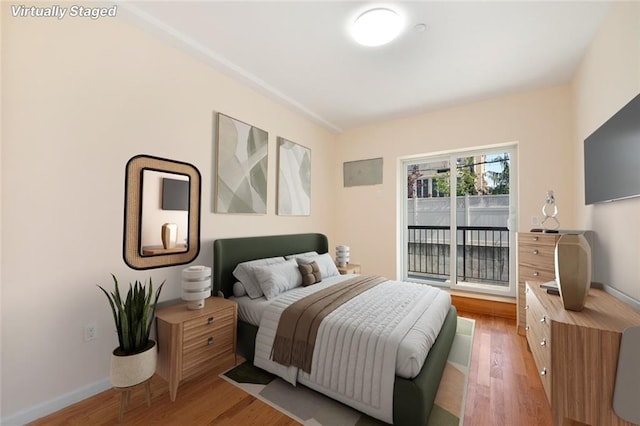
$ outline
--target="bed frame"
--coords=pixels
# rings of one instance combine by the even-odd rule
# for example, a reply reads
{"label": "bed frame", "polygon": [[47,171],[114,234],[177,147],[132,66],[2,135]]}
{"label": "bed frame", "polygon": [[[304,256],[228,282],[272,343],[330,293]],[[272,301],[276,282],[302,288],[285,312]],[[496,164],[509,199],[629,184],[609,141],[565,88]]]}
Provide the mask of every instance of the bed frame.
{"label": "bed frame", "polygon": [[[427,423],[457,327],[457,312],[453,305],[446,318],[441,331],[433,345],[419,374],[411,380],[396,376],[393,401],[393,417],[395,425],[412,426],[423,426]],[[325,235],[316,233],[297,234],[224,239],[215,240],[213,253],[214,261],[213,271],[214,275],[214,294],[223,293],[226,298],[232,295],[232,286],[237,280],[231,274],[238,263],[261,258],[281,256],[310,251],[316,251],[321,254],[328,252],[328,241]],[[257,327],[238,320],[237,341],[237,352],[248,360],[253,360]]]}

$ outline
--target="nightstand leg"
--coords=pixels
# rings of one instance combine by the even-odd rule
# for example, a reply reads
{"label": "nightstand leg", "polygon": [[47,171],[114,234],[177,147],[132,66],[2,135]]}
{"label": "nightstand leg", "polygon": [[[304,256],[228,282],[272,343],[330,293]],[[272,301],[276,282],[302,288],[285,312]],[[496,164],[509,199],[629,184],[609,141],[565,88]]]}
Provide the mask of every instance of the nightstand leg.
{"label": "nightstand leg", "polygon": [[170,394],[170,398],[173,403],[176,399],[179,382],[177,380],[171,383],[170,384],[170,390],[169,388]]}

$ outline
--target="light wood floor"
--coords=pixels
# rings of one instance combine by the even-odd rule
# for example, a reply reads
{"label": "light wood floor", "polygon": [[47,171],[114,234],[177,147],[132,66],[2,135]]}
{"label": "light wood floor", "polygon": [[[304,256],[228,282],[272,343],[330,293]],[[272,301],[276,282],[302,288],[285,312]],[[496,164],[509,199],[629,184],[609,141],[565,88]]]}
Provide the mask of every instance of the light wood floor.
{"label": "light wood floor", "polygon": [[[464,425],[519,426],[552,425],[551,414],[531,353],[527,350],[525,338],[516,334],[514,320],[471,313],[459,312],[460,316],[476,319],[476,327],[468,385]],[[298,423],[218,377],[219,370],[180,385],[176,401],[172,403],[169,398],[167,383],[158,377],[152,379],[152,406],[147,408],[143,386],[134,391],[122,425],[297,425]],[[118,423],[120,394],[112,389],[36,421],[32,425],[109,425]]]}

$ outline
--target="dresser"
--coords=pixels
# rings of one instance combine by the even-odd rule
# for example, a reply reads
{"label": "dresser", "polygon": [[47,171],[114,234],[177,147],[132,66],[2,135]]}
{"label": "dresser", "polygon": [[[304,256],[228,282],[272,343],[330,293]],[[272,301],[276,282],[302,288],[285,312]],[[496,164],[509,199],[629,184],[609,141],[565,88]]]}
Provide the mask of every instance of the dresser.
{"label": "dresser", "polygon": [[551,405],[554,425],[586,424],[596,426],[620,425],[629,426],[633,425],[616,416],[612,407],[616,373],[622,332],[627,327],[640,325],[640,313],[602,290],[591,289],[583,311],[577,312],[564,310],[560,296],[547,294],[540,286],[541,282],[527,281],[525,287],[526,337],[547,397]]}
{"label": "dresser", "polygon": [[562,234],[552,233],[531,232],[517,233],[518,245],[518,278],[517,301],[517,326],[519,334],[524,335],[525,327],[527,323],[525,308],[525,285],[527,280],[533,280],[545,282],[555,280],[555,269],[554,254],[556,242]]}
{"label": "dresser", "polygon": [[205,308],[196,310],[188,310],[185,303],[181,303],[156,310],[158,350],[158,357],[156,373],[168,381],[171,401],[175,401],[179,384],[184,380],[200,374],[213,367],[226,363],[232,366],[235,362],[236,343],[237,305],[234,301],[216,297],[205,298]]}

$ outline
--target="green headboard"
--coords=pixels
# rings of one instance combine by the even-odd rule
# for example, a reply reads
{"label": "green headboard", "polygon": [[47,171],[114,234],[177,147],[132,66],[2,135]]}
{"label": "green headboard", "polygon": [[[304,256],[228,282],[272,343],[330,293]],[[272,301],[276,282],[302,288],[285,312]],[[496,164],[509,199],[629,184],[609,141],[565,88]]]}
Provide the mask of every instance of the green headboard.
{"label": "green headboard", "polygon": [[310,251],[315,251],[320,254],[328,252],[328,238],[323,234],[313,233],[295,234],[239,238],[219,239],[214,241],[213,261],[213,296],[217,295],[221,290],[227,298],[231,295],[233,284],[237,281],[233,276],[233,271],[238,263],[246,261],[269,257],[282,256]]}

